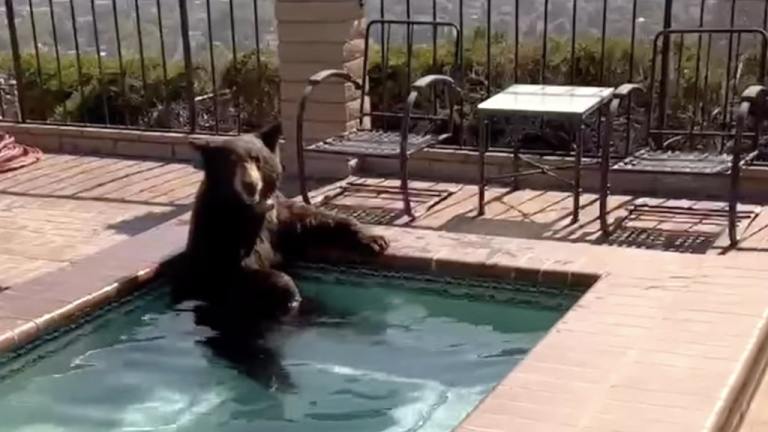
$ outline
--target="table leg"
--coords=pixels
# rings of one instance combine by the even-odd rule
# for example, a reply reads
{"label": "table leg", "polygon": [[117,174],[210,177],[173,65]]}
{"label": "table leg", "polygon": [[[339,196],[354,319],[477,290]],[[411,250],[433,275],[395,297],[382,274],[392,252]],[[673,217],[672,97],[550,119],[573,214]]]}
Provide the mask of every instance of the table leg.
{"label": "table leg", "polygon": [[584,128],[583,121],[579,121],[576,131],[575,166],[573,189],[573,200],[572,223],[578,222],[580,210],[581,180],[581,171],[583,147],[583,142]]}
{"label": "table leg", "polygon": [[488,145],[488,139],[487,122],[482,116],[479,120],[478,148],[479,162],[478,195],[478,216],[482,216],[486,213],[484,207],[485,201],[485,189],[486,183],[485,156]]}
{"label": "table leg", "polygon": [[519,176],[518,176],[520,169],[520,141],[519,137],[513,136],[512,144],[513,148],[513,173],[515,174],[512,180],[512,190],[516,192],[519,188]]}

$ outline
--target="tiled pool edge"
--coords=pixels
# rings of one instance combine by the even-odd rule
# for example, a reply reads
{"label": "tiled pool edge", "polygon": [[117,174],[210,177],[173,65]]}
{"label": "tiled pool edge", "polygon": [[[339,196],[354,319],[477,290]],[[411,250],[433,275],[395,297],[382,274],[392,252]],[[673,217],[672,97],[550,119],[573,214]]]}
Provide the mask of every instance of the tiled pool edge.
{"label": "tiled pool edge", "polygon": [[[578,302],[507,378],[521,377],[527,364],[532,363],[539,367],[557,365],[552,357],[548,363],[533,358],[546,346],[552,356],[553,332],[583,330],[578,327],[597,324],[594,329],[617,327],[633,318],[619,316],[616,322],[603,321],[602,312],[614,312],[603,306],[594,311],[594,298],[623,294],[623,288],[639,289],[637,298],[650,297],[661,290],[663,298],[677,296],[686,301],[695,298],[691,304],[680,303],[679,307],[658,311],[666,313],[663,325],[669,334],[661,333],[657,327],[649,326],[645,336],[651,340],[678,337],[675,326],[687,327],[691,324],[724,324],[714,319],[710,322],[697,322],[694,315],[723,314],[719,321],[742,312],[737,306],[746,305],[742,313],[752,319],[753,327],[737,334],[745,339],[735,350],[740,358],[727,364],[727,376],[709,394],[711,400],[706,405],[706,412],[669,419],[664,416],[680,414],[674,406],[654,406],[641,398],[636,400],[637,408],[625,403],[623,414],[619,415],[597,409],[575,410],[572,418],[559,418],[550,401],[543,403],[540,413],[532,403],[522,409],[500,409],[497,403],[494,418],[483,418],[488,411],[486,401],[501,391],[495,389],[458,428],[457,432],[497,432],[509,430],[556,431],[688,431],[736,431],[752,396],[750,386],[761,373],[766,359],[766,333],[765,318],[768,311],[768,295],[754,292],[768,277],[768,272],[755,260],[738,260],[720,257],[687,255],[539,241],[519,240],[413,230],[404,230],[392,239],[405,239],[395,250],[405,254],[394,259],[402,265],[416,257],[432,259],[432,269],[440,271],[476,273],[476,269],[515,268],[529,280],[563,280],[563,273],[585,277],[596,285]],[[699,370],[695,362],[693,377],[689,378],[684,357],[673,358],[681,353],[669,348],[667,352],[656,352],[660,369],[676,367],[677,379],[695,379]],[[583,377],[552,369],[552,379],[563,379],[554,386],[551,394],[556,395],[561,384],[566,388]],[[623,341],[617,339],[609,342],[627,347],[628,358],[644,348],[635,348],[632,336]],[[722,294],[727,301],[734,292],[738,303],[721,306],[713,298]],[[674,395],[679,381],[658,392],[663,396]],[[577,311],[588,303],[593,308],[591,317]],[[623,383],[606,381],[605,390]],[[513,380],[508,385],[521,384],[520,380]],[[427,237],[445,240],[431,242]],[[596,403],[616,404],[607,400]],[[567,349],[557,354],[568,355]],[[670,359],[658,359],[668,354]],[[697,360],[695,355],[687,360]],[[632,406],[632,413],[625,410]],[[704,358],[700,362],[712,361]]]}
{"label": "tiled pool edge", "polygon": [[82,316],[134,293],[164,270],[166,265],[170,265],[182,249],[187,228],[178,218],[77,261],[62,269],[50,272],[10,288],[0,294],[0,354],[14,350],[42,336],[78,321]]}
{"label": "tiled pool edge", "polygon": [[157,267],[141,270],[132,276],[121,279],[93,293],[80,298],[11,329],[0,335],[0,354],[12,351],[38,339],[43,336],[75,322],[80,318],[93,312],[133,293],[155,277],[157,273]]}
{"label": "tiled pool edge", "polygon": [[761,379],[768,369],[768,321],[764,323],[760,330],[756,335],[753,349],[748,352],[743,366],[737,373],[736,383],[727,396],[715,420],[716,424],[714,430],[725,432],[738,432],[741,428],[754,397],[761,383]]}
{"label": "tiled pool edge", "polygon": [[[636,252],[590,246],[496,238],[397,228],[376,228],[386,233],[399,233],[393,239],[392,253],[377,261],[377,265],[415,271],[431,270],[442,274],[505,277],[527,282],[564,283],[574,288],[585,288],[592,283],[604,290],[607,285],[622,280],[623,275],[639,275],[640,264],[631,258],[647,263],[659,262],[658,273],[643,283],[677,278],[697,272],[697,267],[685,272],[675,272],[674,267],[713,262],[711,258],[640,251]],[[0,351],[13,349],[69,322],[88,312],[130,293],[157,273],[159,264],[180,252],[186,234],[186,226],[174,220],[78,262],[65,269],[47,274],[9,290],[29,311],[29,300],[51,301],[52,309],[33,317],[5,317],[23,322],[10,333],[3,327],[2,306],[4,293],[0,295]],[[720,389],[720,402],[704,417],[691,422],[703,427],[688,428],[676,423],[674,429],[643,428],[619,430],[673,430],[677,432],[691,430],[726,431],[729,424],[738,423],[743,388],[760,368],[753,370],[765,357],[765,325],[754,334],[754,340],[742,350],[743,356],[730,372],[729,385]],[[578,430],[610,430],[587,422],[591,412],[583,412],[581,424],[569,425],[555,422],[559,417],[553,412],[551,424],[544,418],[534,421],[513,410],[501,418],[493,413],[490,422],[477,423],[476,417],[484,415],[486,399],[457,430],[463,432],[492,432],[512,429],[519,430],[573,431]],[[570,311],[535,349],[534,353],[571,317]],[[511,384],[508,380],[517,374],[510,374],[489,397]],[[624,265],[618,264],[622,255],[631,257]],[[569,380],[564,378],[560,384],[567,386]]]}
{"label": "tiled pool edge", "polygon": [[[185,215],[78,261],[65,268],[48,273],[14,286],[0,294],[0,355],[18,348],[54,331],[78,321],[80,317],[130,295],[161,273],[182,250],[187,231]],[[464,260],[446,259],[437,254],[433,256],[394,253],[375,260],[355,260],[350,257],[335,257],[342,261],[355,261],[390,269],[440,273],[447,275],[497,278],[530,283],[556,283],[564,287],[580,290],[585,289],[599,279],[599,275],[556,269],[543,269],[521,266],[509,266]],[[38,303],[31,311],[28,306],[31,302]],[[14,312],[19,305],[22,312]],[[13,323],[4,325],[4,321]]]}

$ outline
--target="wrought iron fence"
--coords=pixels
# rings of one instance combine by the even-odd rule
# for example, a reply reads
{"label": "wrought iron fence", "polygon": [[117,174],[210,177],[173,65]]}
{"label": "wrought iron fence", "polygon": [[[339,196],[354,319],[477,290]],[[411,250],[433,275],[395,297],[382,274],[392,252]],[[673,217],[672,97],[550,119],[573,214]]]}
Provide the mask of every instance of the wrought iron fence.
{"label": "wrought iron fence", "polygon": [[[616,86],[626,82],[646,82],[650,79],[652,42],[656,34],[666,28],[768,28],[768,0],[485,0],[373,0],[366,3],[367,15],[378,18],[433,19],[457,22],[465,35],[464,80],[469,102],[468,113],[476,102],[513,83],[529,83]],[[667,78],[659,88],[666,96],[667,122],[685,128],[701,128],[723,122],[735,100],[746,85],[765,81],[765,76],[758,76],[758,38],[712,34],[702,35],[679,35],[662,39],[660,71],[667,71]],[[423,47],[409,50],[415,57],[406,59],[399,53],[400,62],[423,66],[413,72],[414,76],[441,66],[440,58],[441,44],[439,34],[396,35]],[[397,104],[400,99],[371,89],[372,108],[382,104]],[[389,69],[403,67],[395,62],[389,62]],[[397,36],[381,34],[380,40],[389,39]],[[630,127],[631,118],[622,127]],[[431,62],[418,56],[436,59]],[[397,108],[385,107],[388,112]],[[392,85],[384,89],[390,93]],[[407,89],[407,83],[399,87]]]}
{"label": "wrought iron fence", "polygon": [[279,84],[274,57],[274,14],[271,2],[249,0],[3,0],[7,31],[0,30],[0,83],[3,93],[17,93],[16,103],[8,105],[6,98],[0,98],[0,113],[5,120],[151,129],[176,129],[227,134],[254,127],[277,114]]}
{"label": "wrought iron fence", "polygon": [[[768,2],[761,0],[543,0],[536,1],[513,0],[375,0],[366,4],[368,16],[384,19],[423,19],[444,20],[457,23],[471,42],[481,42],[483,49],[474,54],[481,58],[472,59],[486,66],[485,76],[491,88],[505,84],[503,80],[548,83],[595,81],[606,84],[612,81],[631,81],[638,78],[639,69],[648,68],[645,64],[653,37],[664,28],[721,27],[748,27],[765,28],[768,24]],[[584,53],[596,55],[596,71],[584,71],[585,64],[589,59],[580,58]],[[496,64],[504,62],[506,76],[496,77],[492,69]],[[622,74],[607,76],[615,66],[622,66]],[[614,66],[617,51],[622,54],[624,64]],[[465,43],[468,52],[481,47]],[[433,36],[430,41],[435,50],[439,41]],[[597,49],[591,53],[588,44],[595,44]],[[426,43],[415,38],[415,43]]]}
{"label": "wrought iron fence", "polygon": [[[7,27],[0,30],[0,114],[5,120],[227,133],[255,127],[277,114],[279,106],[279,78],[276,70],[274,2],[267,0],[4,0]],[[671,27],[768,27],[768,0],[368,0],[364,7],[369,18],[440,19],[458,24],[464,35],[463,74],[469,105],[514,82],[560,84],[611,85],[648,79],[651,39],[661,29]],[[731,73],[747,78],[752,74],[754,41],[743,39],[681,36],[664,41],[664,52],[669,52],[670,92],[675,95],[670,115],[682,122],[720,115],[718,98],[739,91]],[[439,32],[426,31],[403,37],[403,50],[388,50],[396,59],[387,64],[388,69],[402,67],[406,51],[413,57],[414,74],[442,66],[444,39]],[[392,111],[380,104],[395,104],[404,99],[392,85],[376,89],[376,80],[371,78],[371,102],[377,111]],[[404,36],[382,32],[380,38]],[[410,42],[415,45],[408,51],[404,44]]]}

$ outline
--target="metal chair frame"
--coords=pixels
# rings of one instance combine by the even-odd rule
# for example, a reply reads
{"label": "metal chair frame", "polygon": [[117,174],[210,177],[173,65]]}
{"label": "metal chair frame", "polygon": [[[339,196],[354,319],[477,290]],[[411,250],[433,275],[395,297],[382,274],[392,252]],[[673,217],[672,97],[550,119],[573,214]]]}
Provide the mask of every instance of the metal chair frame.
{"label": "metal chair frame", "polygon": [[[762,121],[767,119],[766,101],[768,97],[768,88],[760,84],[748,86],[738,99],[733,123],[724,122],[720,131],[694,131],[692,127],[685,131],[666,128],[666,76],[663,69],[659,94],[658,127],[653,128],[655,84],[659,40],[678,34],[710,35],[725,34],[731,37],[754,33],[761,38],[760,65],[759,73],[761,83],[766,81],[766,55],[768,51],[768,34],[765,30],[752,28],[696,28],[692,29],[669,29],[659,32],[654,39],[650,79],[648,89],[642,84],[631,83],[622,85],[615,91],[609,107],[607,122],[611,126],[618,117],[621,106],[626,106],[628,118],[631,114],[632,100],[647,99],[644,125],[642,135],[652,151],[669,143],[687,138],[721,137],[724,141],[732,138],[730,161],[727,161],[726,146],[721,146],[719,155],[709,154],[712,158],[707,166],[707,157],[693,151],[676,153],[677,159],[659,157],[657,167],[663,166],[664,161],[677,163],[665,169],[653,168],[636,168],[618,165],[637,155],[641,161],[643,156],[637,151],[633,155],[625,154],[619,164],[611,164],[611,144],[601,147],[601,155],[599,215],[602,234],[607,238],[611,233],[607,219],[607,202],[610,191],[609,175],[612,170],[659,173],[683,173],[689,175],[704,175],[725,174],[729,176],[728,197],[728,234],[731,247],[736,246],[739,240],[737,229],[739,215],[738,206],[740,190],[740,175],[742,167],[757,157]],[[669,67],[669,51],[662,53],[662,69]],[[747,133],[747,120],[751,115],[754,119],[752,131]],[[744,137],[751,138],[752,142],[745,150]],[[609,143],[612,142],[613,127],[608,127]],[[725,105],[729,104],[728,88],[725,97]],[[627,130],[627,143],[629,143],[631,130]],[[684,211],[688,209],[674,207],[674,211]]]}
{"label": "metal chair frame", "polygon": [[[302,198],[307,205],[311,203],[307,186],[305,153],[320,153],[399,160],[400,182],[404,211],[409,217],[414,217],[410,197],[408,170],[408,163],[410,156],[426,148],[444,141],[449,138],[460,139],[455,133],[463,134],[463,124],[457,130],[455,126],[454,111],[458,107],[459,121],[463,123],[463,96],[461,89],[461,77],[457,80],[446,75],[433,74],[424,76],[411,83],[403,114],[367,111],[365,103],[368,75],[367,71],[369,62],[371,29],[377,25],[383,26],[404,25],[408,33],[407,56],[407,73],[410,80],[411,73],[412,33],[415,26],[430,26],[436,31],[440,27],[446,27],[456,31],[456,40],[454,60],[457,70],[462,71],[462,38],[460,28],[453,23],[440,21],[400,20],[371,20],[366,27],[362,80],[357,80],[350,73],[340,70],[323,70],[309,78],[302,97],[299,102],[296,129],[296,145],[299,181]],[[361,91],[360,114],[358,121],[358,129],[308,146],[304,145],[304,116],[308,100],[316,86],[331,79],[341,80],[352,84],[357,91]],[[429,90],[437,90],[440,86],[445,90],[449,104],[448,119],[435,115],[414,114],[414,107],[419,96]],[[450,133],[439,135],[417,135],[411,132],[412,120],[424,120],[431,121],[448,120]],[[400,132],[380,131],[365,127],[366,121],[376,117],[401,118]],[[356,135],[368,137],[370,141],[357,141],[358,145],[350,145]],[[428,208],[435,205],[443,199],[430,203]],[[398,146],[392,145],[396,139]]]}

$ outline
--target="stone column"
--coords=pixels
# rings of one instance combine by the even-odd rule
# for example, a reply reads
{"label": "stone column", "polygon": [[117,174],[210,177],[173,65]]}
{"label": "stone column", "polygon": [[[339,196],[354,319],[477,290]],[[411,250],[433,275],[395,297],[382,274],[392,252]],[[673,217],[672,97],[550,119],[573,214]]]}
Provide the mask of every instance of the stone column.
{"label": "stone column", "polygon": [[[344,69],[360,80],[362,72],[365,27],[364,12],[358,0],[276,0],[276,16],[278,31],[278,54],[281,83],[281,116],[286,141],[283,146],[282,151],[285,167],[289,174],[296,172],[296,121],[298,105],[309,77],[315,73],[325,69]],[[310,99],[305,114],[304,138],[307,143],[349,130],[358,121],[361,94],[350,85],[335,81],[328,81],[316,88]],[[344,157],[325,155],[307,155],[307,174],[311,177],[342,177],[349,175],[356,161]]]}

